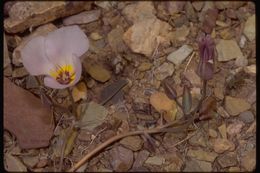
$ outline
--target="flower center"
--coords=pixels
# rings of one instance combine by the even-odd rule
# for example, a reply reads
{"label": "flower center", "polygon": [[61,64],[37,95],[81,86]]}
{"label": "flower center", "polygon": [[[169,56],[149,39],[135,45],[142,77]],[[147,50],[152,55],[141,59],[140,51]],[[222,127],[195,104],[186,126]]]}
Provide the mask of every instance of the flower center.
{"label": "flower center", "polygon": [[50,73],[50,74],[55,80],[61,84],[65,85],[69,84],[74,81],[75,77],[75,73],[72,65],[68,64],[70,65],[57,66],[55,70],[51,72]]}

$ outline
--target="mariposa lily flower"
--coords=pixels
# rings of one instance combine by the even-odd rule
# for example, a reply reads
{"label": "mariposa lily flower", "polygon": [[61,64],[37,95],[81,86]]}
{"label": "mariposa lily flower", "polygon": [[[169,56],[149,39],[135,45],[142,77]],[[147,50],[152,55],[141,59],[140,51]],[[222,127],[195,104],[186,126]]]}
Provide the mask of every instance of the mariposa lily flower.
{"label": "mariposa lily flower", "polygon": [[199,64],[197,69],[197,73],[201,78],[203,80],[208,80],[212,79],[214,71],[214,65],[213,67],[214,57],[214,51],[215,45],[213,39],[209,36],[211,35],[207,35],[202,37],[201,37],[199,41],[199,45],[200,59]]}
{"label": "mariposa lily flower", "polygon": [[74,25],[74,26],[63,27],[52,32],[45,36],[38,36],[29,41],[21,51],[21,55],[24,66],[31,75],[45,75],[44,82],[45,85],[52,88],[59,89],[67,88],[67,87],[75,85],[79,80],[81,76],[82,68],[80,57],[82,55],[88,50],[89,46],[89,40],[85,34],[78,26]]}

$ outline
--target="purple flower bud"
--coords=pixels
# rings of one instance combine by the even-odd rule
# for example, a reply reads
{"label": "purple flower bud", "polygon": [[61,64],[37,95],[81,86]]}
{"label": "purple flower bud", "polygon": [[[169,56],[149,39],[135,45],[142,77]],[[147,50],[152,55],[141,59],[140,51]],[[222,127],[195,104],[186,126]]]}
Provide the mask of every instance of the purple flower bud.
{"label": "purple flower bud", "polygon": [[215,46],[214,42],[210,36],[211,35],[207,35],[200,38],[199,43],[200,60],[199,63],[197,70],[197,74],[201,77],[202,80],[208,80],[212,79],[214,71],[214,65],[213,67],[214,57],[214,52]]}
{"label": "purple flower bud", "polygon": [[24,66],[31,75],[47,75],[44,79],[44,84],[49,87],[59,89],[67,88],[67,87],[75,85],[79,80],[81,76],[82,68],[80,57],[82,55],[88,50],[89,46],[89,42],[87,37],[83,31],[77,26],[69,26],[67,27],[63,27],[54,31],[50,33],[46,36],[39,36],[34,38],[29,41],[21,51],[21,55]]}

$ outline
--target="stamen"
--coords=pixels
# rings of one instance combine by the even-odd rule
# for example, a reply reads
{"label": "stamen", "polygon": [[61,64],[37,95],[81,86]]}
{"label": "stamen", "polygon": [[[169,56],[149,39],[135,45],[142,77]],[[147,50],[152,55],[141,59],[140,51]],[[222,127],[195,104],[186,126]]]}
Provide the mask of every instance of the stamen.
{"label": "stamen", "polygon": [[61,84],[65,84],[63,85],[69,84],[74,81],[75,77],[75,72],[72,65],[68,64],[61,66],[60,65],[56,65],[55,68],[56,68],[55,70],[51,70],[50,75]]}

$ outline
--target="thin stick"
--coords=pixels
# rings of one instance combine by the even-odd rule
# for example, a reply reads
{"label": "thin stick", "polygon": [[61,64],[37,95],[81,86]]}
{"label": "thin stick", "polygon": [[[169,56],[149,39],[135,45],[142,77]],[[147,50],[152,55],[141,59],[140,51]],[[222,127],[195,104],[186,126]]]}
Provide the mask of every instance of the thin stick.
{"label": "thin stick", "polygon": [[67,89],[67,90],[69,94],[70,99],[72,104],[72,114],[75,115],[75,116],[78,121],[79,118],[76,112],[76,105],[73,98],[71,90],[68,88]]}
{"label": "thin stick", "polygon": [[185,71],[186,73],[187,68],[191,61],[195,53],[194,51],[192,54],[193,55],[191,55],[189,60],[185,67],[184,73]]}
{"label": "thin stick", "polygon": [[[138,131],[134,131],[121,134],[114,136],[110,138],[106,141],[98,146],[89,153],[86,155],[77,163],[71,168],[67,171],[69,172],[73,172],[75,171],[81,166],[88,160],[97,153],[109,145],[113,143],[122,138],[129,136],[137,135],[141,135],[145,133],[149,134],[160,133],[166,128],[170,126],[175,125],[179,123],[182,124],[183,122],[187,122],[187,120],[182,121],[178,120],[173,122],[172,122],[155,128],[143,130]],[[193,118],[191,118],[190,122],[193,122]]]}

